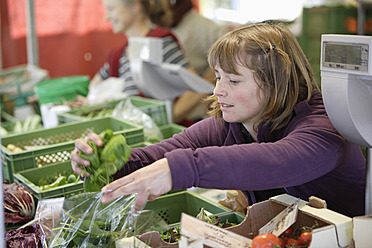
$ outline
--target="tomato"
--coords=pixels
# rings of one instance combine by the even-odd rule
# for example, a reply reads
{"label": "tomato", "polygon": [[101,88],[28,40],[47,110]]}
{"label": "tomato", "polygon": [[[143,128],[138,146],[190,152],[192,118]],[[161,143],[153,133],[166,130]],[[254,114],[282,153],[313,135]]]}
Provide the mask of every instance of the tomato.
{"label": "tomato", "polygon": [[298,239],[299,245],[303,246],[305,245],[309,245],[311,241],[311,232],[307,231],[306,231],[302,232],[302,233]]}
{"label": "tomato", "polygon": [[294,248],[298,246],[299,246],[298,242],[297,240],[293,238],[289,238],[287,241],[286,246],[288,248]]}
{"label": "tomato", "polygon": [[286,247],[286,243],[287,241],[284,237],[280,237],[280,246],[281,248],[285,248]]}
{"label": "tomato", "polygon": [[266,233],[258,235],[252,240],[251,248],[273,248],[280,247],[280,239],[276,236],[273,234],[269,233]]}
{"label": "tomato", "polygon": [[293,229],[294,228],[290,227],[286,229],[281,235],[285,237],[288,237],[292,235],[293,233]]}

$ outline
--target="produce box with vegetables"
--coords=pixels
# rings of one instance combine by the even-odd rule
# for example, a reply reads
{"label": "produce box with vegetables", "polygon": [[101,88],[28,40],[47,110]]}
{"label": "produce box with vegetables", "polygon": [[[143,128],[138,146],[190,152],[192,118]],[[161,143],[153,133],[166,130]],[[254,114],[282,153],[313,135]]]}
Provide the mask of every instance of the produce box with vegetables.
{"label": "produce box with vegetables", "polygon": [[[114,117],[107,117],[76,123],[64,124],[54,128],[45,129],[26,132],[18,135],[12,135],[2,138],[2,144],[1,148],[3,177],[5,181],[14,182],[13,174],[24,170],[67,161],[70,159],[70,153],[74,148],[74,141],[79,138],[84,138],[92,132],[99,133],[107,129],[111,129],[116,134],[120,134],[124,136],[128,145],[136,144],[144,141],[143,127],[136,125]],[[17,146],[17,150],[9,150]]]}
{"label": "produce box with vegetables", "polygon": [[[106,116],[111,116],[115,108],[119,103],[124,100],[117,100],[101,104],[86,106],[81,107],[73,109],[67,112],[58,113],[58,119],[59,123],[67,123],[72,122],[85,121],[94,118]],[[147,98],[136,96],[129,96],[128,98],[134,106],[138,108],[145,113],[150,116],[155,123],[159,126],[165,125],[169,123],[168,121],[165,102],[163,101]]]}
{"label": "produce box with vegetables", "polygon": [[[244,216],[238,213],[223,213],[216,215],[208,215],[204,209],[202,207],[199,213],[196,217],[198,219],[214,225],[222,228],[226,228],[232,226],[234,226],[238,224],[244,220]],[[160,234],[161,239],[166,243],[170,244],[175,243],[179,241],[181,236],[180,229],[180,225],[178,224],[174,226],[173,226],[165,232],[161,233]]]}
{"label": "produce box with vegetables", "polygon": [[136,196],[135,194],[120,197],[110,203],[102,204],[100,199],[103,193],[99,192],[87,192],[65,199],[62,212],[62,217],[57,227],[53,229],[52,235],[48,243],[48,247],[97,247],[114,248],[116,241],[122,238],[130,237],[150,231],[164,232],[169,226],[153,211],[146,210],[146,211],[135,212],[133,206]]}
{"label": "produce box with vegetables", "polygon": [[[267,243],[276,244],[280,242],[281,247],[307,247],[311,248],[324,247],[330,248],[347,247],[351,244],[352,238],[352,220],[351,218],[325,208],[312,207],[312,201],[308,202],[299,199],[297,218],[293,225],[289,228],[284,230],[284,232],[277,236],[265,233],[259,234],[260,228],[269,223],[280,213],[298,199],[286,194],[277,196],[273,197],[266,201],[255,204],[248,208],[247,215],[243,222],[235,226],[226,228],[233,232],[252,239],[252,248],[257,247],[262,243],[269,244]],[[284,240],[288,243],[284,245],[282,240]]]}
{"label": "produce box with vegetables", "polygon": [[144,208],[146,210],[153,210],[160,216],[170,225],[176,225],[180,222],[182,212],[192,216],[196,216],[200,211],[202,207],[204,210],[214,215],[219,215],[223,213],[231,213],[232,210],[210,200],[194,192],[190,191],[180,191],[170,194],[162,195],[155,200],[147,202]]}
{"label": "produce box with vegetables", "polygon": [[[325,247],[329,248],[350,247],[352,236],[352,222],[350,218],[325,208],[314,207],[313,199],[307,202],[285,194],[283,194],[262,202],[250,206],[243,220],[239,223],[226,228],[226,230],[242,236],[251,240],[251,248],[275,247],[276,248],[312,248]],[[296,207],[296,217],[293,222],[289,221],[291,227],[283,228],[280,224],[281,233],[277,235],[270,233],[261,233],[264,226],[275,227],[274,229],[278,231],[276,223],[284,223],[273,221],[279,217],[281,219],[283,211],[291,207],[295,201],[298,201],[298,210]],[[141,235],[136,236],[138,239],[147,244],[151,244],[151,247],[181,247],[179,242],[171,243],[152,232]],[[182,232],[182,225],[180,230],[176,229],[172,229],[172,235],[166,235],[166,237],[172,236],[177,237],[177,231]],[[200,233],[201,237],[209,234]],[[231,247],[222,245],[221,247]],[[194,247],[203,247],[197,245]]]}
{"label": "produce box with vegetables", "polygon": [[40,168],[34,168],[15,173],[14,178],[15,182],[22,185],[27,188],[32,195],[38,200],[42,199],[46,199],[58,197],[66,197],[83,192],[83,181],[73,172],[70,161],[48,165]]}
{"label": "produce box with vegetables", "polygon": [[24,132],[31,131],[39,129],[42,129],[43,127],[41,120],[41,116],[37,114],[32,114],[34,115],[27,116],[25,120],[24,121],[18,120],[15,119],[10,121],[4,122],[1,123],[0,130],[1,137],[4,137],[13,134],[19,134]]}
{"label": "produce box with vegetables", "polygon": [[[181,224],[173,225],[167,231],[162,233],[154,232],[148,232],[141,235],[137,235],[137,237],[142,243],[146,244],[150,247],[167,247],[171,248],[182,247],[191,247],[200,248],[205,246],[199,242],[200,240],[194,236],[198,235],[206,237],[217,236],[222,239],[225,239],[219,234],[231,237],[231,235],[240,236],[225,230],[229,227],[234,226],[242,222],[245,216],[239,213],[223,213],[216,215],[212,215],[208,213],[202,208],[195,218],[186,214],[183,214]],[[184,218],[186,215],[192,220],[193,224],[187,223],[186,229],[193,229],[193,240],[186,246],[182,240],[182,231],[185,231],[184,226],[185,225]],[[215,243],[211,246],[210,241],[206,247],[233,247],[237,247],[227,241],[225,246],[220,243],[219,244]],[[241,247],[247,247],[238,241]],[[220,230],[222,233],[216,233],[216,230]],[[195,228],[197,225],[197,231]]]}

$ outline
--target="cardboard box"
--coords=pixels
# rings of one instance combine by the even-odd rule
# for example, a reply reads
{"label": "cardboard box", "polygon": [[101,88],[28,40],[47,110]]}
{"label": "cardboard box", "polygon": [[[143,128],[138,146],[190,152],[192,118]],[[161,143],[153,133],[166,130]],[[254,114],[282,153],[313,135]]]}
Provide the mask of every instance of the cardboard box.
{"label": "cardboard box", "polygon": [[[312,241],[309,248],[334,248],[347,247],[351,244],[353,232],[353,225],[352,218],[343,215],[325,208],[316,208],[309,205],[307,201],[300,200],[299,205],[299,210],[296,221],[293,227],[306,226],[312,226],[316,223],[320,226],[312,230]],[[258,230],[291,204],[296,201],[296,198],[286,194],[273,197],[268,200],[253,205],[247,209],[247,213],[243,222],[236,226],[227,228],[227,230],[252,239],[258,234]],[[178,243],[170,244],[166,243],[160,239],[159,234],[153,232],[138,236],[139,239],[153,247],[178,247]]]}
{"label": "cardboard box", "polygon": [[[353,228],[352,220],[351,218],[325,208],[315,208],[309,205],[307,201],[300,200],[299,205],[299,210],[296,222],[293,225],[294,228],[301,226],[312,226],[316,223],[318,223],[319,227],[312,230],[312,241],[309,248],[330,248],[349,247],[352,240]],[[279,213],[296,200],[296,198],[286,194],[273,197],[266,201],[255,204],[248,208],[247,214],[245,220],[239,225],[227,229],[241,235],[251,238],[257,235],[260,228],[272,219]]]}

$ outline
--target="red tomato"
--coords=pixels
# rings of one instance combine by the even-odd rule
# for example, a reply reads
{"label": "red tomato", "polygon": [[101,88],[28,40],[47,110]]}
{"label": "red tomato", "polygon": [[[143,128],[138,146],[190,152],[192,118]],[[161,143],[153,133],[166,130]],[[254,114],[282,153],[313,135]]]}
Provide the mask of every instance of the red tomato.
{"label": "red tomato", "polygon": [[311,232],[306,231],[302,232],[302,233],[298,239],[298,241],[299,245],[303,246],[305,245],[309,245],[311,241]]}
{"label": "red tomato", "polygon": [[286,246],[286,241],[287,243],[286,239],[283,238],[285,237],[280,237],[280,246],[281,248],[285,248]]}
{"label": "red tomato", "polygon": [[269,233],[266,233],[258,235],[252,240],[251,248],[273,248],[280,247],[280,239],[276,236],[273,234]]}
{"label": "red tomato", "polygon": [[290,227],[286,229],[281,235],[285,237],[288,237],[292,235],[293,233],[293,229],[294,228]]}
{"label": "red tomato", "polygon": [[286,246],[288,248],[294,248],[298,246],[298,242],[297,240],[293,238],[289,238],[287,241]]}

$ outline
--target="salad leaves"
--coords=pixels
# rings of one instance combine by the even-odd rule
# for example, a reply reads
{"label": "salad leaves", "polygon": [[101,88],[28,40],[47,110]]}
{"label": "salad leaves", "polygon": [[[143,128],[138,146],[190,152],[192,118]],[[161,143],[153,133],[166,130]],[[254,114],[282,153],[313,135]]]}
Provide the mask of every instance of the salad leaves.
{"label": "salad leaves", "polygon": [[90,166],[86,167],[80,165],[84,170],[82,174],[83,176],[87,171],[91,176],[84,178],[84,188],[85,192],[95,192],[100,191],[102,187],[109,183],[113,181],[112,177],[117,171],[121,169],[128,160],[131,153],[131,149],[128,145],[124,136],[120,134],[114,135],[112,130],[108,129],[99,134],[103,142],[103,146],[99,147],[92,141],[87,142],[93,149],[93,154],[89,155],[84,153],[81,151],[79,152],[79,156],[91,162]]}

